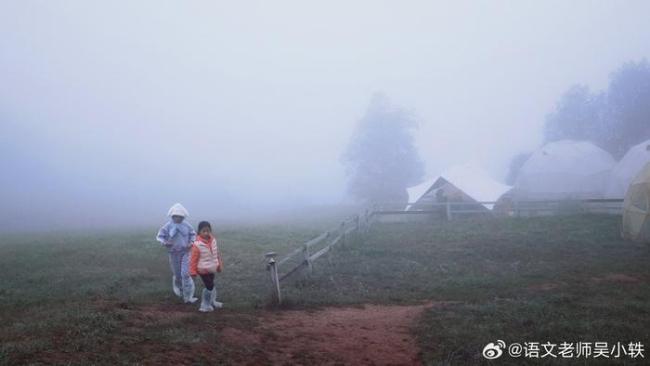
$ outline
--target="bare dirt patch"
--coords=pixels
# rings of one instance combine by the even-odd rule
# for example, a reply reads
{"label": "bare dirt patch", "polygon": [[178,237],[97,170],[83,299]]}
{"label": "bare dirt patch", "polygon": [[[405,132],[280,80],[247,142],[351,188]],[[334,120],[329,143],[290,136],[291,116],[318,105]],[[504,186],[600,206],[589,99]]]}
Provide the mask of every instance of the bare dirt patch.
{"label": "bare dirt patch", "polygon": [[313,311],[291,310],[279,312],[270,312],[263,314],[258,326],[252,329],[225,328],[222,333],[224,341],[236,347],[253,347],[261,351],[261,358],[274,365],[304,365],[311,364],[334,365],[420,365],[419,350],[411,330],[417,320],[424,310],[435,304],[429,303],[424,305],[396,306],[367,305],[360,307],[339,307]]}
{"label": "bare dirt patch", "polygon": [[[64,333],[52,337],[53,347],[16,360],[20,363],[92,363],[96,361],[119,363],[127,360],[145,365],[172,364],[182,365],[207,364],[262,365],[421,365],[421,352],[412,331],[423,312],[429,307],[444,307],[453,302],[439,302],[404,306],[368,305],[353,307],[333,307],[314,310],[268,310],[245,312],[227,309],[205,314],[198,313],[195,305],[167,304],[133,306],[128,304],[104,302],[95,305],[97,309],[110,311],[119,316],[118,326],[105,337],[102,348],[107,354],[100,357],[85,346],[70,348],[70,342]],[[159,332],[178,332],[179,342],[161,337]],[[207,338],[199,334],[208,334]]]}

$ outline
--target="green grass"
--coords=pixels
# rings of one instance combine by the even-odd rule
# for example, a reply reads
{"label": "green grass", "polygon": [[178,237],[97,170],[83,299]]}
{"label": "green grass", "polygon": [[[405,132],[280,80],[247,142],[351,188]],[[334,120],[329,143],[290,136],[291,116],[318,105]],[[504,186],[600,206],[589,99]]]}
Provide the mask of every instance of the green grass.
{"label": "green grass", "polygon": [[[123,346],[142,347],[152,342],[160,344],[190,345],[198,340],[214,338],[212,332],[205,332],[202,326],[191,326],[191,321],[202,321],[194,306],[179,305],[179,309],[188,311],[188,319],[173,319],[163,324],[157,324],[157,318],[139,325],[135,334],[125,334],[124,330],[133,319],[134,308],[179,303],[170,290],[171,276],[166,253],[154,239],[156,228],[150,230],[131,233],[117,233],[53,235],[5,236],[0,245],[0,268],[4,269],[0,286],[0,365],[33,362],[58,362],[50,352],[54,348],[63,365],[68,363],[67,353],[78,364],[97,363],[116,364],[137,362],[141,355],[133,350],[125,354],[109,353],[101,345],[112,342],[127,343]],[[297,227],[282,225],[267,225],[225,228],[217,232],[225,259],[225,270],[218,278],[220,295],[229,308],[241,313],[234,322],[247,321],[250,311],[267,303],[267,274],[264,269],[264,253],[270,250],[286,253],[322,230],[322,226],[316,224]]]}
{"label": "green grass", "polygon": [[[540,341],[561,342],[596,341],[621,342],[640,341],[647,345],[650,340],[650,252],[648,246],[621,241],[618,234],[619,218],[610,216],[565,216],[561,217],[443,222],[428,225],[416,224],[386,224],[375,227],[363,242],[338,251],[332,269],[325,267],[302,286],[310,296],[304,296],[304,302],[321,302],[321,294],[331,294],[330,303],[376,302],[381,303],[417,302],[422,300],[458,301],[458,304],[435,307],[427,313],[417,329],[426,364],[480,364],[484,361],[479,354],[485,344],[500,339],[510,342]],[[499,364],[523,364],[522,359],[501,358]]]}
{"label": "green grass", "polygon": [[[430,309],[416,327],[425,364],[481,364],[480,352],[485,344],[500,339],[510,342],[640,341],[650,345],[649,246],[619,240],[619,218],[610,216],[567,216],[542,218],[463,220],[425,224],[376,224],[367,235],[353,237],[332,252],[331,262],[324,257],[315,264],[313,275],[298,274],[282,286],[288,307],[305,308],[362,303],[407,304],[430,300],[456,302]],[[165,251],[153,240],[155,228],[146,231],[75,234],[4,236],[0,244],[0,268],[4,268],[0,285],[0,364],[41,363],[80,364],[128,364],[138,362],[144,351],[155,362],[169,363],[175,354],[182,355],[189,349],[202,349],[187,356],[190,363],[215,363],[215,353],[225,364],[255,356],[256,350],[233,350],[213,341],[227,324],[256,324],[255,310],[268,305],[268,274],[264,269],[263,253],[273,250],[283,254],[336,223],[331,217],[316,221],[226,227],[216,228],[225,261],[225,270],[217,279],[221,298],[229,308],[219,317],[204,318],[191,307],[180,305],[170,292],[170,275]],[[498,364],[522,364],[522,360],[501,358]],[[184,317],[164,317],[170,306]]]}

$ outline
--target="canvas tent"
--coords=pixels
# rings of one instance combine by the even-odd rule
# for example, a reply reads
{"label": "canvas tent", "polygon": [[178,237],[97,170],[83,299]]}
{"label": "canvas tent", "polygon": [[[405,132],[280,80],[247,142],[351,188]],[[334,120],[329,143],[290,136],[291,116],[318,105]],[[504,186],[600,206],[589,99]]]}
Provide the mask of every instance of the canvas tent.
{"label": "canvas tent", "polygon": [[522,167],[516,179],[513,196],[516,200],[553,200],[602,198],[610,173],[616,162],[609,153],[591,143],[582,141],[563,140],[550,143],[535,151]]}
{"label": "canvas tent", "polygon": [[[452,202],[493,202],[498,200],[503,194],[511,189],[511,187],[500,183],[491,178],[487,173],[479,168],[472,167],[468,165],[462,165],[451,168],[442,174],[431,179],[429,179],[418,185],[407,189],[410,204],[404,210],[416,210],[431,202],[438,202],[443,198]],[[492,205],[480,205],[487,210],[492,209]]]}
{"label": "canvas tent", "polygon": [[608,198],[624,198],[631,182],[636,176],[650,160],[650,139],[640,144],[633,146],[617,164],[612,170],[606,190],[605,196]]}
{"label": "canvas tent", "polygon": [[650,242],[650,164],[649,162],[633,180],[627,191],[624,202],[623,217],[622,234],[624,238],[636,241]]}

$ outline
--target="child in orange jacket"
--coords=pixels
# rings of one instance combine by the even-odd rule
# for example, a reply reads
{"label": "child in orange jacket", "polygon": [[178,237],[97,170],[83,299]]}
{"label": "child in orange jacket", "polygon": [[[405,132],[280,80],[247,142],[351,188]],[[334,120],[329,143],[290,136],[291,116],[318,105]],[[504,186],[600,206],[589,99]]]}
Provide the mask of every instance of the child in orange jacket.
{"label": "child in orange jacket", "polygon": [[190,273],[192,277],[199,275],[204,283],[205,287],[202,294],[202,299],[199,311],[204,312],[209,312],[217,308],[223,307],[223,303],[216,301],[217,291],[214,284],[215,273],[221,272],[222,268],[222,263],[221,254],[218,248],[216,239],[212,234],[212,229],[210,224],[206,221],[201,221],[198,226],[198,235],[196,241],[192,244],[190,264]]}

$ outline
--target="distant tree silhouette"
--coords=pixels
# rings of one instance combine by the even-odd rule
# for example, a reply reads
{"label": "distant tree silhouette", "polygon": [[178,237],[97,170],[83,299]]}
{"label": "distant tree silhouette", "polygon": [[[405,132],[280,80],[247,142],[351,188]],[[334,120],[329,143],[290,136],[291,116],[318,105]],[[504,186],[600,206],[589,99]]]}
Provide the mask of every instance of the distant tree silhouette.
{"label": "distant tree silhouette", "polygon": [[622,66],[611,75],[608,88],[605,92],[593,93],[585,86],[579,85],[574,85],[561,97],[554,110],[547,115],[544,131],[546,143],[564,139],[585,140],[593,142],[619,158],[632,146],[650,138],[650,66],[646,60],[638,62],[628,62]]}
{"label": "distant tree silhouette", "polygon": [[623,156],[631,146],[642,142],[650,138],[650,64],[644,60],[637,63],[629,62],[625,64],[615,72],[612,75],[607,94],[607,107],[605,116],[605,131],[601,139],[604,147],[618,157]]}
{"label": "distant tree silhouette", "polygon": [[398,201],[403,202],[407,201],[406,187],[419,183],[423,175],[424,169],[422,161],[415,146],[412,131],[417,128],[417,124],[410,114],[401,108],[393,106],[385,95],[376,92],[373,96],[365,114],[359,121],[347,148],[342,157],[342,161],[345,166],[348,180],[348,192],[357,200],[365,202]]}
{"label": "distant tree silhouette", "polygon": [[603,119],[602,116],[605,108],[604,95],[591,93],[588,87],[583,85],[574,85],[566,92],[562,96],[556,106],[554,111],[548,114],[546,118],[545,133],[545,140],[549,142],[567,139],[595,141],[599,140],[604,131]]}

